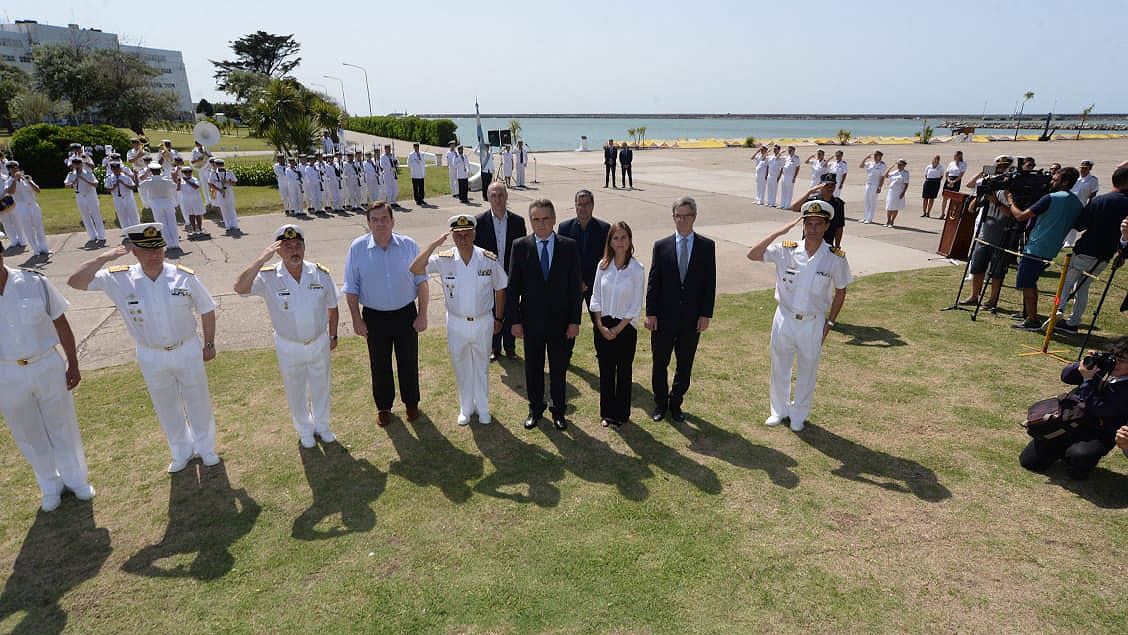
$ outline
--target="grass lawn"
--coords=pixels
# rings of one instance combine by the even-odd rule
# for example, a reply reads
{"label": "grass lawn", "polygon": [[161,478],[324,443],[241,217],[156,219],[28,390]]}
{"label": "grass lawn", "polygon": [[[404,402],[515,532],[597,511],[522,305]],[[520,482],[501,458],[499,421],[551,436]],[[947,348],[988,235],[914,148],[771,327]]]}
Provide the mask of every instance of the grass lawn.
{"label": "grass lawn", "polygon": [[[241,127],[240,132],[241,136],[222,135],[219,143],[208,149],[213,152],[225,151],[252,151],[275,150],[265,139],[247,136],[247,129]],[[155,128],[146,128],[145,135],[149,141],[151,147],[157,147],[163,139],[171,140],[174,149],[180,152],[191,152],[194,147],[194,138],[191,133],[162,130]],[[134,132],[128,129],[121,129],[130,137],[137,136]]]}
{"label": "grass lawn", "polygon": [[[47,234],[83,231],[72,189],[67,188],[44,188],[37,197],[43,213],[44,224]],[[280,212],[282,208],[277,188],[270,186],[238,186],[236,193],[236,205],[239,216]],[[426,197],[432,197],[450,194],[447,167],[427,166]],[[108,194],[101,194],[99,198],[103,218],[107,227],[117,227],[116,217],[112,200]],[[402,168],[398,178],[399,200],[412,200],[411,180],[407,168]],[[210,211],[206,217],[214,220],[219,218],[218,211]],[[151,214],[143,213],[143,221],[151,221]],[[140,197],[135,199],[140,210]]]}
{"label": "grass lawn", "polygon": [[[635,364],[634,422],[617,431],[600,428],[590,326],[584,326],[568,377],[572,426],[524,431],[523,369],[519,361],[491,365],[494,425],[458,428],[454,381],[442,333],[431,329],[419,339],[424,418],[376,427],[365,346],[357,337],[343,340],[333,358],[333,425],[341,443],[301,451],[290,423],[273,350],[222,352],[208,367],[224,463],[167,477],[168,450],[135,364],[87,372],[76,396],[96,498],[91,506],[69,498],[52,514],[37,513],[38,488],[7,434],[1,436],[0,571],[9,576],[0,599],[0,630],[95,633],[148,632],[741,633],[1043,633],[1124,633],[1128,615],[1123,583],[1128,577],[1128,459],[1118,453],[1105,458],[1091,480],[1080,483],[1024,472],[1015,460],[1027,437],[1016,425],[1030,402],[1062,391],[1057,361],[1015,354],[1041,338],[1011,329],[1007,317],[936,311],[951,302],[961,269],[945,268],[865,277],[852,286],[838,325],[826,342],[811,425],[802,434],[766,426],[771,292],[720,297],[712,326],[702,338],[683,424],[649,421],[649,339],[641,337]],[[1101,334],[1124,334],[1128,322],[1111,310]]]}

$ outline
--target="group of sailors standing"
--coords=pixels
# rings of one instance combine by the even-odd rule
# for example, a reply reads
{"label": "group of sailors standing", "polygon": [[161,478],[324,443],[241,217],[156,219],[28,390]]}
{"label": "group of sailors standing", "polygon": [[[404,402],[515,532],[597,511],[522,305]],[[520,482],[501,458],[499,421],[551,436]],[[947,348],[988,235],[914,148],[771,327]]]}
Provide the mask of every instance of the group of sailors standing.
{"label": "group of sailors standing", "polygon": [[[332,141],[328,140],[325,151],[288,157],[281,153],[276,154],[274,169],[284,210],[287,216],[336,210],[362,210],[371,202],[382,201],[397,207],[399,162],[390,143],[384,146],[383,153],[378,146],[372,151],[334,151]],[[409,157],[412,178],[424,179],[425,167],[422,155],[416,147]]]}

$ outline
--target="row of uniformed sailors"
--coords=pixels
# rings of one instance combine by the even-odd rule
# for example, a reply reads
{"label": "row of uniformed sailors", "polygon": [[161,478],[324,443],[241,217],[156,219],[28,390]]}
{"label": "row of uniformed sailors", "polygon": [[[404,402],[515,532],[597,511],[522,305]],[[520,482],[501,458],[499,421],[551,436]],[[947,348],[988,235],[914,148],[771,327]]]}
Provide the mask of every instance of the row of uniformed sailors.
{"label": "row of uniformed sailors", "polygon": [[398,194],[397,180],[399,163],[388,144],[383,154],[378,147],[374,151],[357,151],[334,154],[301,155],[287,158],[283,153],[277,153],[273,168],[278,184],[283,207],[287,216],[332,210],[361,210],[370,202],[381,201],[394,205]]}

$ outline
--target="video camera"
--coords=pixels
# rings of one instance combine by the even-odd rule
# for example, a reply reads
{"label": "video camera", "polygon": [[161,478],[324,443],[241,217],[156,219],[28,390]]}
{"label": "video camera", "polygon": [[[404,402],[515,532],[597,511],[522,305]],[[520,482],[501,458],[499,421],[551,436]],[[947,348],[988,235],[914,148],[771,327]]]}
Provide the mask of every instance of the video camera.
{"label": "video camera", "polygon": [[1095,368],[1106,373],[1111,372],[1115,367],[1117,363],[1117,356],[1109,352],[1096,352],[1084,356],[1081,364],[1088,368]]}
{"label": "video camera", "polygon": [[1015,204],[1021,209],[1027,209],[1043,196],[1050,193],[1052,174],[1046,170],[1039,170],[1021,171],[1014,168],[1003,173],[985,177],[980,182],[977,188],[977,194],[1005,190],[1011,194]]}

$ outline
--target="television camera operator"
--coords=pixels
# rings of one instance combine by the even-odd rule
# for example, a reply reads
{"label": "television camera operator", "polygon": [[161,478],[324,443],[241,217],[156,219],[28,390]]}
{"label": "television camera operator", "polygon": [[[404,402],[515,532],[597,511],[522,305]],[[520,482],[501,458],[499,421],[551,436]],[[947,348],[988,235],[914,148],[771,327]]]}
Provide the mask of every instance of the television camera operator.
{"label": "television camera operator", "polygon": [[1019,456],[1020,465],[1035,472],[1043,472],[1059,459],[1066,463],[1068,478],[1078,480],[1085,479],[1103,456],[1118,444],[1128,449],[1128,339],[1126,335],[1113,341],[1107,352],[1090,351],[1081,362],[1067,365],[1062,371],[1061,380],[1065,383],[1077,386],[1067,394],[1083,409],[1084,419],[1076,428],[1053,438],[1033,438]]}
{"label": "television camera operator", "polygon": [[977,198],[974,205],[981,209],[979,237],[988,244],[976,243],[972,252],[969,265],[969,272],[972,276],[970,296],[960,301],[961,305],[975,305],[979,303],[985,277],[990,277],[990,296],[982,306],[984,310],[992,311],[996,308],[1005,275],[1014,257],[993,246],[1014,251],[1018,248],[1023,229],[1006,212],[1005,189],[1002,184],[995,185],[996,177],[1006,174],[1014,166],[1014,159],[1007,155],[996,156],[993,174],[983,173],[969,182],[969,187],[975,187]]}

